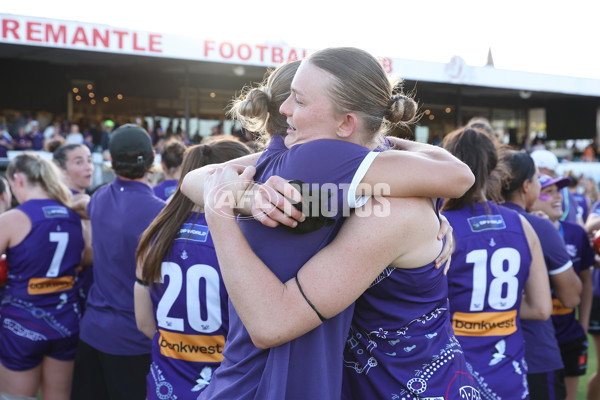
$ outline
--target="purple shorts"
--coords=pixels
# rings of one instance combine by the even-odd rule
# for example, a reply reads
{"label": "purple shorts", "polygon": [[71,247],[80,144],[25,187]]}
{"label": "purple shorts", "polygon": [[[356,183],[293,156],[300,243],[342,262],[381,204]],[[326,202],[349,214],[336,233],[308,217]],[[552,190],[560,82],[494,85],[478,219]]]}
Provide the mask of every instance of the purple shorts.
{"label": "purple shorts", "polygon": [[6,368],[16,371],[21,371],[31,369],[39,365],[45,356],[64,361],[74,360],[78,339],[77,335],[65,338],[40,341],[33,341],[2,329],[0,336],[0,361]]}
{"label": "purple shorts", "polygon": [[[17,371],[27,370],[35,367],[40,364],[45,356],[64,361],[74,360],[78,339],[78,326],[72,326],[78,318],[70,315],[66,318],[56,318],[49,313],[39,308],[33,310],[22,307],[16,307],[4,305],[0,311],[0,361],[6,368]],[[67,324],[71,329],[66,328]]]}

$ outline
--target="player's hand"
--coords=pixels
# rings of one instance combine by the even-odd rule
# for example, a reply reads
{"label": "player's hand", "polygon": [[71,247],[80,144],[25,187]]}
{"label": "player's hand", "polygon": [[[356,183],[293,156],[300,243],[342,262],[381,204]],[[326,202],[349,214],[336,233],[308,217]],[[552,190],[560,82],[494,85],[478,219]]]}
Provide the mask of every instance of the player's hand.
{"label": "player's hand", "polygon": [[255,168],[251,166],[244,169],[240,175],[235,167],[228,166],[219,167],[209,172],[204,183],[204,207],[206,215],[217,215],[233,217],[238,204],[242,202],[247,188],[251,183],[255,172]]}
{"label": "player's hand", "polygon": [[455,248],[455,241],[453,233],[453,229],[446,217],[444,215],[440,215],[440,227],[437,238],[438,240],[442,240],[445,236],[446,240],[441,253],[435,261],[435,266],[438,270],[445,262],[444,275],[449,271],[451,260],[451,256]]}
{"label": "player's hand", "polygon": [[253,203],[251,209],[251,213],[254,218],[265,226],[274,227],[281,224],[291,227],[297,226],[298,221],[304,221],[305,216],[293,206],[293,203],[302,202],[302,197],[299,191],[285,179],[274,175],[269,178],[263,185],[254,185]]}

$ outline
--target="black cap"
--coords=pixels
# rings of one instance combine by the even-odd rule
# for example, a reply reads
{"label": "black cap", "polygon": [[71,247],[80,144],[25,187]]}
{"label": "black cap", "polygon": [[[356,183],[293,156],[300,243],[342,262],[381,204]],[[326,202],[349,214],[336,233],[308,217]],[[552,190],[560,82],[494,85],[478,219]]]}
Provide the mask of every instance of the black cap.
{"label": "black cap", "polygon": [[154,158],[154,156],[151,139],[146,130],[135,124],[125,124],[116,129],[112,134],[109,144],[109,149],[113,162],[134,163],[143,163]]}

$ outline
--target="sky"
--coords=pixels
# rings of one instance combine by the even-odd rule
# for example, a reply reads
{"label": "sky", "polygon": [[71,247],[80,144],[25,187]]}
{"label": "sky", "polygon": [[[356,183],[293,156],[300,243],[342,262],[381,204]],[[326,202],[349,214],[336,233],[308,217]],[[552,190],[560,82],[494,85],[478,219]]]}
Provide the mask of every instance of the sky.
{"label": "sky", "polygon": [[299,1],[267,0],[100,0],[92,2],[77,0],[5,0],[0,7],[2,13],[106,24],[112,26],[210,39],[252,43],[285,43],[294,47],[317,49],[332,46],[353,46],[362,48],[378,56],[447,63],[455,55],[462,57],[469,66],[485,66],[490,47],[496,68],[576,77],[600,79],[600,0],[506,0],[502,1],[474,0],[305,0]]}

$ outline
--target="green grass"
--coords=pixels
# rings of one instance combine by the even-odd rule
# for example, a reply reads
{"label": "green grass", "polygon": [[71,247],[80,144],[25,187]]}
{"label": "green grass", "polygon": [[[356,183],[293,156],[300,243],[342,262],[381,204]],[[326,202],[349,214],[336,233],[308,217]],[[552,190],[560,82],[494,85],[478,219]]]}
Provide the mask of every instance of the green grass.
{"label": "green grass", "polygon": [[594,347],[594,343],[591,335],[588,335],[588,341],[589,345],[588,352],[588,366],[587,370],[586,375],[580,377],[577,391],[576,400],[586,400],[586,393],[587,383],[591,375],[597,370],[598,366],[598,361],[596,357],[596,353]]}

